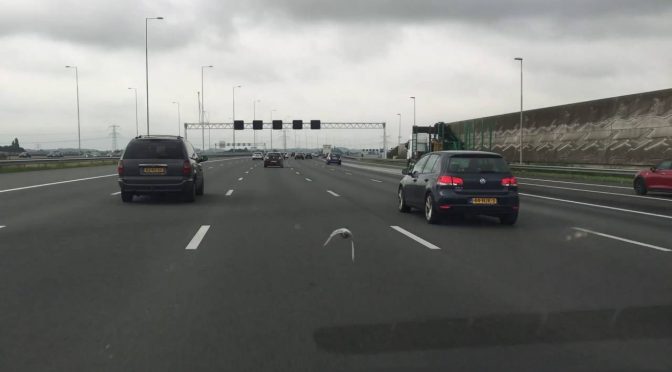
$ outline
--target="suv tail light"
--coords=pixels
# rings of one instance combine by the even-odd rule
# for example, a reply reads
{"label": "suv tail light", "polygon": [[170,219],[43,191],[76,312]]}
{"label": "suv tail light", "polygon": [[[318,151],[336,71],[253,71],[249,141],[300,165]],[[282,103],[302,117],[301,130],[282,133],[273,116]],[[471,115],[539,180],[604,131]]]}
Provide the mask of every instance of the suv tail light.
{"label": "suv tail light", "polygon": [[190,176],[192,172],[192,169],[190,161],[186,160],[185,160],[183,164],[182,172],[184,176]]}
{"label": "suv tail light", "polygon": [[123,160],[119,160],[117,166],[117,172],[119,176],[123,176],[124,171]]}
{"label": "suv tail light", "polygon": [[501,181],[502,186],[517,186],[517,179],[514,177],[505,177],[507,178],[503,178]]}
{"label": "suv tail light", "polygon": [[464,182],[464,180],[463,179],[459,177],[442,175],[437,180],[437,185],[444,186],[463,186]]}

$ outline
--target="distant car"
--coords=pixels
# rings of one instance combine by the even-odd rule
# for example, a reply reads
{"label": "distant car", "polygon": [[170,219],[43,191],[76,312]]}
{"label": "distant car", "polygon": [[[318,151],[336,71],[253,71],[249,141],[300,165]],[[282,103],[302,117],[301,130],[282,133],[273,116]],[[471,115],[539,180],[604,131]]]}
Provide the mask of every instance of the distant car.
{"label": "distant car", "polygon": [[637,173],[633,182],[633,187],[637,195],[646,195],[649,191],[660,192],[672,192],[672,160],[664,160],[655,166]]}
{"label": "distant car", "polygon": [[252,160],[263,160],[264,156],[261,152],[254,152],[252,155]]}
{"label": "distant car", "polygon": [[334,164],[342,165],[341,164],[341,156],[338,154],[332,154],[334,153],[327,155],[326,160],[326,164],[328,165],[333,163]]}
{"label": "distant car", "polygon": [[181,195],[185,202],[194,202],[196,195],[203,195],[205,182],[203,169],[200,163],[207,160],[207,156],[199,156],[192,145],[182,137],[176,136],[168,136],[153,135],[149,136],[139,136],[131,140],[118,163],[118,181],[121,191],[122,202],[131,202],[134,195],[165,193],[176,193]]}
{"label": "distant car", "polygon": [[47,154],[47,158],[59,158],[63,157],[63,154],[59,151],[52,151]]}
{"label": "distant car", "polygon": [[312,154],[308,153],[305,155],[305,159],[311,159],[313,158]]}
{"label": "distant car", "polygon": [[305,159],[305,155],[302,153],[296,153],[295,157],[293,158],[298,159],[304,160]]}
{"label": "distant car", "polygon": [[498,217],[502,224],[513,225],[518,220],[519,202],[517,180],[512,174],[507,163],[501,155],[489,152],[471,151],[441,151],[426,154],[416,162],[411,170],[403,169],[404,176],[400,182],[398,189],[398,208],[400,212],[408,212],[413,208],[424,210],[425,219],[429,224],[437,223],[443,214],[474,215],[486,215]]}
{"label": "distant car", "polygon": [[19,158],[31,158],[32,156],[27,152],[23,152],[18,155]]}
{"label": "distant car", "polygon": [[284,167],[283,159],[283,155],[281,153],[277,152],[269,152],[265,158],[264,161],[264,166],[265,168],[271,166],[278,166],[282,168]]}

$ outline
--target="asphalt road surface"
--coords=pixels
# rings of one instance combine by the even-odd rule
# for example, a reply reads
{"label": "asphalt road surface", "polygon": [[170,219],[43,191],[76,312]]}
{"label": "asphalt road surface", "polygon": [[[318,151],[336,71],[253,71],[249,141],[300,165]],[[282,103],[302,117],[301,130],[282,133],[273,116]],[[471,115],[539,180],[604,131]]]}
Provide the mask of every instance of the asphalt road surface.
{"label": "asphalt road surface", "polygon": [[[114,167],[84,168],[0,175],[0,370],[5,371],[645,371],[672,371],[672,196],[636,197],[630,188],[524,178],[521,182],[521,212],[517,226],[501,226],[495,218],[449,219],[436,226],[426,224],[421,213],[401,214],[396,209],[396,190],[400,176],[389,170],[348,164],[327,166],[320,160],[287,160],[284,168],[264,168],[261,162],[247,158],[206,161],[206,194],[190,204],[171,198],[136,198],[133,204],[121,203]],[[336,237],[323,246],[332,231],[348,227],[352,240]],[[356,248],[353,262],[351,240]]]}

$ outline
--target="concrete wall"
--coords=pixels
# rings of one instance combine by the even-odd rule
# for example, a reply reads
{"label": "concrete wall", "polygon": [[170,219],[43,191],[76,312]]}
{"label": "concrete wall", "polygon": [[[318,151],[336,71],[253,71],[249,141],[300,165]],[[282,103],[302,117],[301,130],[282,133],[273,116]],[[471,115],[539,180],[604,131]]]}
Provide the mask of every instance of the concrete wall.
{"label": "concrete wall", "polygon": [[[523,117],[523,161],[541,163],[596,164],[615,165],[652,165],[665,158],[672,159],[672,89],[662,90],[525,111]],[[453,131],[464,141],[471,144],[470,148],[495,151],[502,154],[510,161],[519,161],[519,112],[449,123]]]}

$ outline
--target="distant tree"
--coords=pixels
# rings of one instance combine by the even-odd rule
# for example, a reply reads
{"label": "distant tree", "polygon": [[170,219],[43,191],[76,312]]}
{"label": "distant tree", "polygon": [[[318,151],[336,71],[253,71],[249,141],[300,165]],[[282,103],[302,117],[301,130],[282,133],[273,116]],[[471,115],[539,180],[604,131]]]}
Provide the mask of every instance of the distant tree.
{"label": "distant tree", "polygon": [[18,149],[20,147],[19,144],[18,138],[15,138],[12,142],[11,147],[15,149]]}

